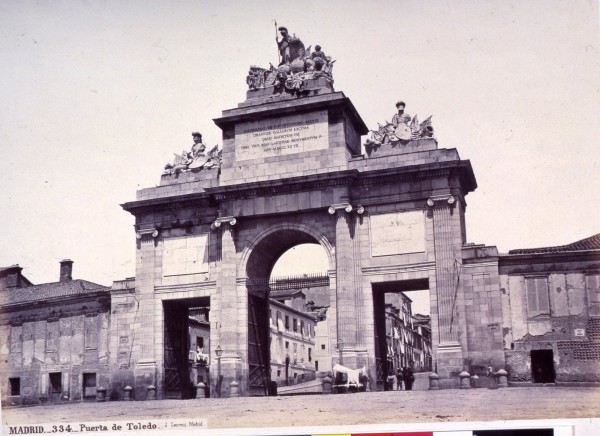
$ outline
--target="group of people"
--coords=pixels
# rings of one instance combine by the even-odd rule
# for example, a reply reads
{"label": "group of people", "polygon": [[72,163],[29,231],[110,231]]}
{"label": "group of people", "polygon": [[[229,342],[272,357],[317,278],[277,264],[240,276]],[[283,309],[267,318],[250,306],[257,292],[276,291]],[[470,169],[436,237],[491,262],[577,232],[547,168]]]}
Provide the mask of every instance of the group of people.
{"label": "group of people", "polygon": [[412,390],[415,377],[413,371],[410,367],[398,367],[396,374],[397,384],[397,390],[401,390],[404,382],[404,390]]}

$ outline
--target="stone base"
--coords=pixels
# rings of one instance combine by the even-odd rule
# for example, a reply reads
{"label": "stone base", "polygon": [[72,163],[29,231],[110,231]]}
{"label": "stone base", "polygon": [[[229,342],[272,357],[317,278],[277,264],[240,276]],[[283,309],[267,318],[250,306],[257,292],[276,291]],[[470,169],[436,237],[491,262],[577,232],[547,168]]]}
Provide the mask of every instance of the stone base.
{"label": "stone base", "polygon": [[133,399],[138,400],[146,400],[148,395],[148,386],[156,386],[157,382],[156,378],[157,370],[156,362],[152,360],[140,360],[135,364],[134,375],[135,379],[133,389]]}
{"label": "stone base", "polygon": [[455,379],[458,381],[457,385],[459,385],[459,375],[463,370],[463,353],[461,347],[458,343],[454,344],[450,343],[448,344],[442,344],[438,345],[436,355],[437,373],[440,378],[440,387],[443,387],[442,379]]}
{"label": "stone base", "polygon": [[246,101],[239,104],[238,107],[243,107],[266,103],[292,99],[297,99],[299,96],[325,94],[330,93],[334,91],[332,82],[328,81],[325,77],[318,77],[320,78],[306,80],[303,88],[299,95],[285,89],[276,90],[274,86],[267,86],[267,87],[254,90],[248,90],[246,96]]}
{"label": "stone base", "polygon": [[[237,382],[240,396],[249,396],[247,377],[241,377],[244,373],[241,360],[237,355],[227,356],[221,356],[220,372],[221,378],[220,397],[227,398],[231,396],[230,387],[232,382]],[[218,364],[214,365],[211,365],[211,398],[219,398],[218,386],[219,374]]]}
{"label": "stone base", "polygon": [[368,157],[371,158],[393,155],[407,154],[438,149],[438,142],[433,138],[425,138],[420,139],[392,142],[375,145],[365,145],[365,150]]}
{"label": "stone base", "polygon": [[201,187],[212,187],[218,184],[219,169],[215,167],[211,168],[199,169],[183,171],[177,174],[162,174],[160,182],[160,186],[164,186],[178,184],[196,182],[202,182]]}

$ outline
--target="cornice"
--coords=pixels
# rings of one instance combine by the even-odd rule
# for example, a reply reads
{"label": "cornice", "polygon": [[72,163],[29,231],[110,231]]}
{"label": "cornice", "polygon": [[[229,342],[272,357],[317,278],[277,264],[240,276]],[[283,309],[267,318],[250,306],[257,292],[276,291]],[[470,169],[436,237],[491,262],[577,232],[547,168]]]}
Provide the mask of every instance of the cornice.
{"label": "cornice", "polygon": [[324,173],[312,175],[242,184],[229,185],[207,188],[206,191],[212,195],[217,202],[221,201],[271,196],[281,194],[287,194],[341,186],[351,186],[356,178],[359,174],[358,170],[346,170],[329,173]]}
{"label": "cornice", "polygon": [[[31,310],[37,310],[48,307],[53,307],[60,310],[63,304],[74,305],[90,301],[96,303],[100,306],[107,304],[110,308],[110,301],[111,297],[109,292],[105,291],[97,291],[75,296],[71,295],[42,299],[44,300],[20,302],[1,306],[1,311],[3,315],[14,316],[16,312]],[[69,309],[68,311],[56,316],[61,317],[70,316],[74,314],[82,314],[98,312],[97,310],[83,309]],[[50,315],[39,316],[41,315],[34,315],[39,319],[45,319],[51,317]]]}
{"label": "cornice", "polygon": [[155,286],[155,294],[168,294],[173,292],[190,291],[201,291],[206,292],[207,289],[209,291],[216,290],[216,281],[211,279],[210,281],[198,282],[185,284],[173,285],[169,285]]}
{"label": "cornice", "polygon": [[596,262],[600,266],[600,250],[583,250],[579,251],[550,253],[538,253],[516,254],[499,254],[499,265],[503,267],[525,265],[534,265],[537,263],[541,264],[559,262],[572,262],[577,260],[589,262]]}
{"label": "cornice", "polygon": [[357,182],[357,186],[365,186],[379,184],[397,183],[400,182],[425,180],[437,177],[447,177],[457,175],[461,178],[461,187],[465,193],[471,192],[475,190],[477,185],[471,165],[469,160],[459,160],[457,161],[428,163],[414,165],[403,167],[396,167],[380,170],[369,170],[360,172],[360,176]]}
{"label": "cornice", "polygon": [[377,275],[395,273],[400,273],[420,271],[430,271],[435,270],[435,261],[428,261],[420,263],[404,266],[400,266],[396,265],[392,266],[387,265],[383,266],[375,266],[361,268],[364,275]]}
{"label": "cornice", "polygon": [[190,208],[205,209],[211,206],[211,197],[205,193],[197,193],[193,194],[178,195],[142,200],[137,200],[121,204],[120,206],[125,210],[135,215],[157,212],[166,212],[171,211],[174,207],[181,208]]}
{"label": "cornice", "polygon": [[270,103],[246,106],[224,110],[221,117],[213,119],[213,122],[222,129],[237,123],[256,119],[257,114],[263,117],[280,116],[290,114],[294,114],[299,111],[322,110],[342,106],[357,127],[360,134],[363,135],[367,134],[369,130],[356,109],[350,99],[341,92],[333,92],[306,97],[294,100],[283,100]]}
{"label": "cornice", "polygon": [[352,169],[295,177],[246,183],[209,187],[202,193],[189,194],[177,196],[156,198],[125,203],[120,206],[134,215],[153,213],[169,212],[179,209],[196,209],[204,212],[194,225],[200,224],[201,217],[206,217],[208,222],[212,221],[217,214],[218,203],[225,201],[265,197],[341,187],[357,188],[376,185],[395,184],[402,182],[420,181],[436,178],[445,178],[455,176],[460,178],[460,189],[463,195],[473,191],[477,186],[469,160],[458,160],[460,161],[439,162],[375,170],[368,170]]}

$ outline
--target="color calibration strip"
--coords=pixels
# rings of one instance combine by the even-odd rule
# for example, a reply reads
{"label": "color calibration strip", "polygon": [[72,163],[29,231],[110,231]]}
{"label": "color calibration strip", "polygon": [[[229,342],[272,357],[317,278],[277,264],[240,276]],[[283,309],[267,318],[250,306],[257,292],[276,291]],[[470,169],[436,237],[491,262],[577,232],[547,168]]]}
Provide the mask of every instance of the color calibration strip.
{"label": "color calibration strip", "polygon": [[327,434],[309,435],[312,436],[555,436],[554,429],[550,428],[536,428],[534,429],[509,429],[487,430],[468,430],[446,431],[412,432],[390,433],[367,433],[345,434]]}

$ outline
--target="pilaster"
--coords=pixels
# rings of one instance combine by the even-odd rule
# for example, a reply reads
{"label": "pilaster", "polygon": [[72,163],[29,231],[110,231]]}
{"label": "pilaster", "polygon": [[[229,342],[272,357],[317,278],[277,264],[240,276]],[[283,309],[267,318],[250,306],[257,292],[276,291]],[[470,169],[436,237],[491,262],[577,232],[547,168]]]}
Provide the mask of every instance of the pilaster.
{"label": "pilaster", "polygon": [[[238,305],[247,305],[247,300],[238,296],[235,233],[234,227],[237,222],[236,218],[229,216],[219,218],[212,224],[211,229],[219,232],[220,242],[220,264],[217,291],[220,295],[218,297],[218,314],[216,322],[216,337],[215,348],[220,347],[223,353],[218,364],[221,373],[213,375],[215,384],[210,387],[214,394],[219,390],[222,397],[228,396],[228,387],[233,380],[238,382],[241,375],[241,366],[240,350],[242,342],[246,341],[248,337],[244,333],[247,329],[240,328]],[[221,377],[219,389],[219,374]]]}
{"label": "pilaster", "polygon": [[333,204],[329,209],[330,215],[335,215],[336,223],[336,311],[338,358],[345,366],[354,367],[362,366],[367,364],[365,341],[361,327],[363,322],[362,283],[360,260],[360,249],[358,231],[359,220],[356,218],[364,212],[364,208],[360,205],[355,208],[349,203]]}
{"label": "pilaster", "polygon": [[435,289],[437,300],[438,323],[432,339],[436,342],[432,345],[436,351],[436,358],[439,376],[443,378],[448,378],[458,374],[462,371],[463,363],[463,355],[459,340],[457,315],[458,311],[456,306],[457,302],[458,292],[455,270],[455,260],[458,255],[456,251],[456,240],[460,241],[462,236],[458,228],[458,235],[452,221],[459,220],[454,214],[456,206],[456,198],[450,195],[429,198],[427,204],[431,209],[433,217],[435,258],[436,262],[435,281]]}
{"label": "pilaster", "polygon": [[151,385],[157,386],[157,366],[155,353],[163,351],[155,348],[156,337],[155,330],[155,306],[154,289],[156,274],[156,257],[158,229],[139,230],[136,235],[138,242],[138,255],[137,264],[139,269],[136,273],[136,292],[139,304],[137,318],[138,326],[135,331],[134,348],[136,358],[134,372],[135,381],[133,395],[136,400],[145,400],[147,395],[147,387]]}

